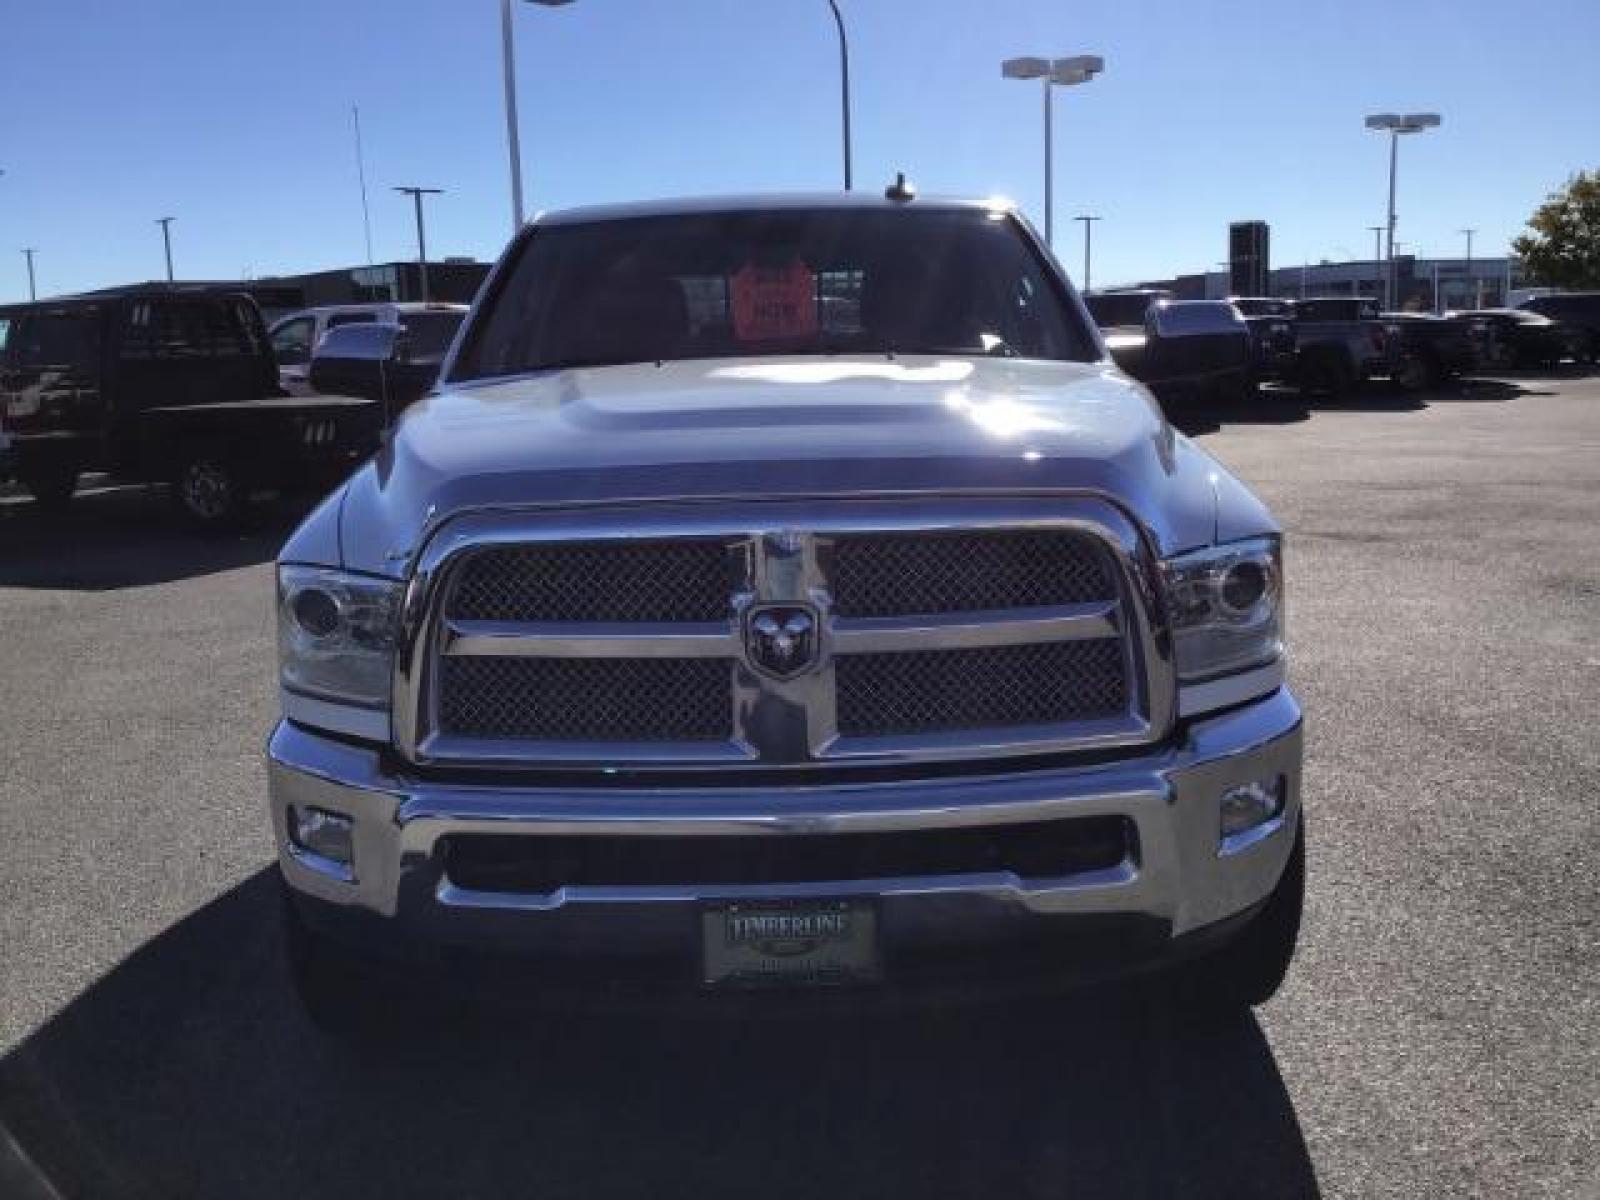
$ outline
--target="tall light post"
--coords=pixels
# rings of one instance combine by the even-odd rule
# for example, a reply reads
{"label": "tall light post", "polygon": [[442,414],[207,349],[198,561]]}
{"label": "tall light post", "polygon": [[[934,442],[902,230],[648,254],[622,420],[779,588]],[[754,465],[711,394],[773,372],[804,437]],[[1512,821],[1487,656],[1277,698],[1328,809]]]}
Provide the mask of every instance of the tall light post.
{"label": "tall light post", "polygon": [[165,257],[167,280],[171,283],[174,279],[170,231],[170,225],[176,217],[168,216],[157,219],[156,223],[160,225],[162,229]]}
{"label": "tall light post", "polygon": [[1399,114],[1385,113],[1366,116],[1365,125],[1368,129],[1387,131],[1391,136],[1387,218],[1388,243],[1385,308],[1392,308],[1397,288],[1394,258],[1394,235],[1396,223],[1396,184],[1398,143],[1400,135],[1415,133],[1441,125],[1441,117],[1435,113]]}
{"label": "tall light post", "polygon": [[[512,0],[501,0],[501,18],[503,73],[513,215],[513,233],[521,229],[524,221],[523,190],[514,63],[514,33],[512,11]],[[559,7],[568,4],[573,0],[528,0],[547,7]]]}
{"label": "tall light post", "polygon": [[1078,215],[1073,219],[1083,224],[1084,244],[1084,261],[1082,290],[1085,294],[1091,290],[1092,237],[1092,224],[1103,219],[1094,215]]}
{"label": "tall light post", "polygon": [[34,257],[37,249],[29,247],[21,250],[26,259],[29,288],[29,296],[31,302],[37,299],[35,280]]}
{"label": "tall light post", "polygon": [[1473,237],[1478,230],[1475,228],[1464,228],[1458,231],[1465,236],[1466,244],[1465,272],[1468,294],[1473,300],[1474,308],[1481,306],[1477,300],[1477,291],[1472,274],[1472,245]]}
{"label": "tall light post", "polygon": [[1374,297],[1381,295],[1384,289],[1384,281],[1382,243],[1383,224],[1367,227],[1374,235]]}
{"label": "tall light post", "polygon": [[393,190],[411,197],[414,204],[417,233],[421,299],[425,302],[429,299],[429,286],[427,257],[422,199],[424,195],[442,194],[442,189],[410,186],[395,186]]}
{"label": "tall light post", "polygon": [[848,44],[844,22],[836,0],[828,0],[837,29],[840,55],[841,100],[844,190],[848,192],[852,189],[851,120]]}
{"label": "tall light post", "polygon": [[1100,56],[1081,55],[1064,58],[1019,57],[1002,61],[1002,76],[1009,79],[1041,79],[1043,88],[1044,132],[1044,194],[1045,235],[1047,244],[1053,243],[1052,86],[1072,86],[1085,83],[1104,70],[1104,60]]}

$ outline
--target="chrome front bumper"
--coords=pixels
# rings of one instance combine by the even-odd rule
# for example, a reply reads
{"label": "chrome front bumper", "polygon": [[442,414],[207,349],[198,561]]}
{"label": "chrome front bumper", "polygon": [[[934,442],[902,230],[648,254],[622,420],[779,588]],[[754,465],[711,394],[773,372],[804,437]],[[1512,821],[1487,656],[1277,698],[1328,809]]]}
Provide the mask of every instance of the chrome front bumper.
{"label": "chrome front bumper", "polygon": [[[1177,742],[1142,755],[1082,767],[906,781],[797,786],[673,788],[523,787],[491,783],[439,782],[386,772],[381,754],[281,723],[268,747],[270,803],[282,871],[302,910],[326,931],[356,937],[364,948],[425,959],[455,947],[593,961],[641,956],[694,958],[705,903],[866,896],[876,903],[886,953],[894,946],[982,945],[991,937],[1016,943],[1095,923],[1084,918],[1129,918],[1171,940],[1246,913],[1270,893],[1286,865],[1300,817],[1302,738],[1300,709],[1286,688],[1210,720],[1190,722]],[[1116,866],[1053,879],[1024,879],[1005,873],[731,886],[568,887],[545,895],[467,890],[451,882],[439,851],[441,838],[472,833],[522,836],[602,834],[670,838],[747,835],[753,838],[1006,824],[1094,816],[1124,816],[1136,827],[1136,850]],[[1229,787],[1281,776],[1287,794],[1281,815],[1222,846],[1218,800]],[[354,821],[354,863],[350,869],[308,854],[288,837],[290,805],[349,815]]]}

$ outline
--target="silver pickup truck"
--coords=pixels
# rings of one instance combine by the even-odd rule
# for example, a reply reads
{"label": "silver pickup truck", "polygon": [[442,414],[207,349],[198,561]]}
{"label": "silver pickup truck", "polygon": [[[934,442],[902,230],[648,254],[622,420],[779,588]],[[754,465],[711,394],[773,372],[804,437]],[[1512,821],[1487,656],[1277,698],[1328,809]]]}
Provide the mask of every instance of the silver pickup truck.
{"label": "silver pickup truck", "polygon": [[579,210],[539,218],[515,237],[457,338],[433,392],[405,413],[393,437],[291,536],[277,564],[282,716],[268,746],[271,817],[280,854],[290,966],[312,1017],[345,1032],[397,1010],[396,987],[463,989],[482,979],[499,995],[573,993],[703,1005],[730,991],[758,1007],[796,989],[846,1002],[1056,988],[1110,973],[1170,966],[1208,998],[1255,1004],[1274,994],[1294,952],[1302,899],[1301,712],[1285,684],[1281,532],[1247,488],[1169,425],[1147,391],[1117,370],[1072,286],[1029,226],[1008,208],[893,194],[691,201]]}

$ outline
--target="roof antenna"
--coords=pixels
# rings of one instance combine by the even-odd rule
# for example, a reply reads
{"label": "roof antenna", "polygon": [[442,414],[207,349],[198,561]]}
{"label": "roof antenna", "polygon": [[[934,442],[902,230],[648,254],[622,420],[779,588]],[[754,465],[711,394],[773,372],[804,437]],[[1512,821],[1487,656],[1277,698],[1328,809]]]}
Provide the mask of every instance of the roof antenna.
{"label": "roof antenna", "polygon": [[908,202],[914,199],[916,194],[915,186],[908,181],[904,172],[897,172],[895,180],[886,189],[884,194],[887,199],[899,202]]}

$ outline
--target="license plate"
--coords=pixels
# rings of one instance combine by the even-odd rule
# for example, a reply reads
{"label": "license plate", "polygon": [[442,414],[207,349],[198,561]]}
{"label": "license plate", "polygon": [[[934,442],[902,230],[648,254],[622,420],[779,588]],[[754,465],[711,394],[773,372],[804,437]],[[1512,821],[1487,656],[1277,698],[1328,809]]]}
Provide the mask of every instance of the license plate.
{"label": "license plate", "polygon": [[702,915],[704,983],[714,986],[809,985],[826,986],[875,981],[881,976],[877,939],[876,914],[872,906],[859,900],[790,904],[727,905],[705,910]]}

